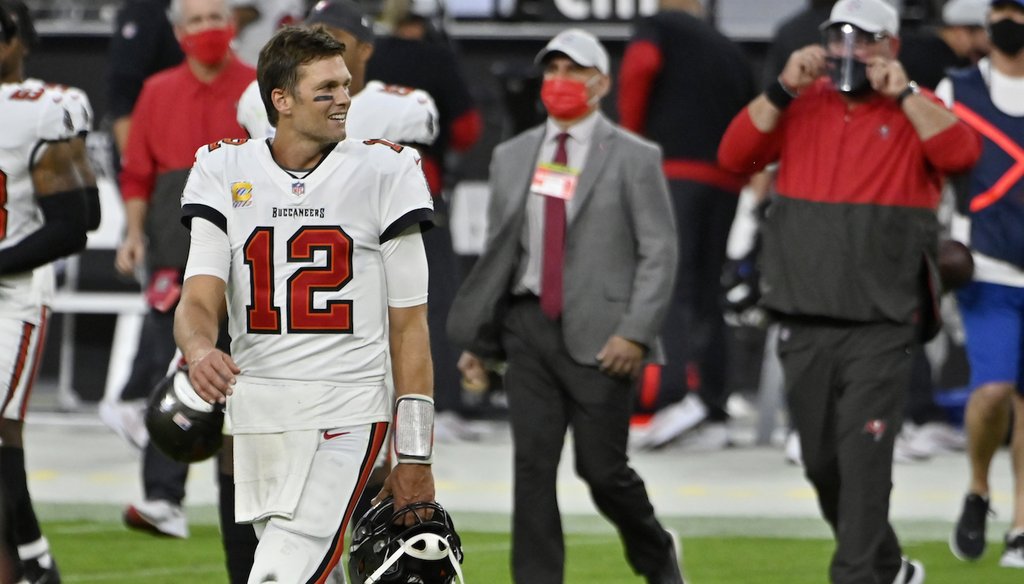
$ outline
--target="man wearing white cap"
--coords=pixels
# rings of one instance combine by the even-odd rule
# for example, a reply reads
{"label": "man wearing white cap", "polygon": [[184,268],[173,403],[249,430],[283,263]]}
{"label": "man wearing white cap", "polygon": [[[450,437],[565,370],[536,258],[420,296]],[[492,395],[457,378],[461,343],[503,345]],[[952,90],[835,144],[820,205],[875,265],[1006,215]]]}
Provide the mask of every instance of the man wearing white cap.
{"label": "man wearing white cap", "polygon": [[899,432],[910,380],[913,346],[937,332],[937,209],[942,175],[968,170],[980,153],[979,137],[932,95],[922,93],[897,60],[899,25],[898,11],[882,0],[839,0],[824,25],[825,46],[809,46],[793,52],[780,76],[733,120],[720,145],[719,162],[733,172],[754,172],[777,160],[776,193],[762,226],[761,303],[779,322],[779,354],[785,374],[790,411],[801,442],[806,475],[816,491],[822,514],[833,530],[837,542],[829,573],[831,583],[918,584],[925,581],[922,565],[904,558],[889,517],[894,439]]}
{"label": "man wearing white cap", "polygon": [[567,428],[572,427],[577,472],[589,487],[596,507],[618,527],[632,568],[650,583],[677,584],[683,582],[673,539],[657,521],[642,480],[628,464],[626,452],[633,378],[658,344],[657,335],[669,303],[677,262],[676,228],[658,147],[610,123],[598,109],[600,99],[610,91],[609,55],[594,35],[572,28],[555,36],[535,58],[545,69],[541,97],[549,114],[546,122],[496,147],[492,156],[486,250],[461,287],[449,314],[448,331],[454,342],[466,348],[458,364],[468,383],[485,381],[484,359],[507,360],[506,384],[514,443],[513,580],[521,584],[561,584],[564,570],[564,544],[556,494],[557,470]]}

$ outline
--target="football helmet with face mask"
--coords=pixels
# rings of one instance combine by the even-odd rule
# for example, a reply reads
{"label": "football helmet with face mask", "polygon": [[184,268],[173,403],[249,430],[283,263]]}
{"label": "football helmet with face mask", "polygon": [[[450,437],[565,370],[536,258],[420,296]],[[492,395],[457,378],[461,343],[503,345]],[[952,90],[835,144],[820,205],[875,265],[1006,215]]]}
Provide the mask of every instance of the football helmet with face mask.
{"label": "football helmet with face mask", "polygon": [[[350,579],[353,584],[451,584],[455,582],[464,583],[461,567],[463,553],[460,540],[449,515],[439,503],[417,503],[395,510],[393,504],[393,499],[389,497],[368,510],[355,526],[350,547],[349,567]],[[411,526],[404,525],[405,518],[411,514],[416,519]]]}

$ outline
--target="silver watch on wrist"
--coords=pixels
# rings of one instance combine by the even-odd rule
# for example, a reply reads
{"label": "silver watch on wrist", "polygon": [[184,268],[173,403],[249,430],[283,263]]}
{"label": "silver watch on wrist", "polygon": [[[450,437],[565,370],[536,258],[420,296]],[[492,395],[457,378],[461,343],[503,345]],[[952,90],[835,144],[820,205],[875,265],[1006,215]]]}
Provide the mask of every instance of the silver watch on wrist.
{"label": "silver watch on wrist", "polygon": [[898,95],[896,99],[898,105],[902,105],[905,99],[913,95],[918,95],[922,92],[919,86],[915,81],[909,81],[905,89],[901,91]]}

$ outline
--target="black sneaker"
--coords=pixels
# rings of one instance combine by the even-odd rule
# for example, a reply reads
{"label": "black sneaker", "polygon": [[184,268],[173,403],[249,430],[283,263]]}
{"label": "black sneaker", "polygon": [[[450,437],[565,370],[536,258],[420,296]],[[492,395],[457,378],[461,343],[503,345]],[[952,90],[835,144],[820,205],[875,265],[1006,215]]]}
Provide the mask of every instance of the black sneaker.
{"label": "black sneaker", "polygon": [[983,555],[986,545],[986,525],[987,517],[992,513],[988,499],[976,494],[968,494],[964,500],[963,509],[949,542],[950,550],[956,558],[965,561],[975,561]]}
{"label": "black sneaker", "polygon": [[1012,568],[1024,568],[1024,531],[1017,531],[1006,534],[1005,541],[1005,549],[1000,561],[1000,566]]}
{"label": "black sneaker", "polygon": [[61,578],[56,563],[50,555],[47,561],[48,566],[44,567],[41,563],[39,558],[21,561],[25,580],[31,584],[61,584]]}

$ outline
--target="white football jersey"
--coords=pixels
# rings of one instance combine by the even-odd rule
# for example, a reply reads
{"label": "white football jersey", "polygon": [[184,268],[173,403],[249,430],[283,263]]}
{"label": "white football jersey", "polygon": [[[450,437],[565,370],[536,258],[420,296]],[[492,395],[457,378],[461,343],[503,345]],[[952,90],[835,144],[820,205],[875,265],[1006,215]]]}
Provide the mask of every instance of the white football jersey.
{"label": "white football jersey", "polygon": [[50,83],[34,78],[28,78],[21,83],[25,86],[35,88],[44,87],[62,94],[66,100],[64,104],[71,116],[75,134],[84,135],[92,131],[93,111],[87,94],[82,90],[76,87]]}
{"label": "white football jersey", "polygon": [[[266,140],[229,141],[200,148],[182,197],[183,218],[202,217],[223,228],[230,243],[231,261],[227,284],[227,299],[232,355],[246,377],[262,386],[301,385],[320,410],[331,410],[344,401],[349,407],[359,394],[375,393],[373,418],[362,422],[390,419],[390,408],[384,388],[387,358],[387,295],[381,245],[411,226],[430,219],[434,208],[419,163],[419,155],[412,149],[377,140],[340,142],[315,169],[298,178],[276,164]],[[235,432],[266,431],[284,427],[298,430],[299,420],[271,428],[253,421],[252,407],[236,401],[260,393],[256,388],[250,392],[238,391],[229,401]],[[284,418],[302,418],[301,411],[280,412]]]}
{"label": "white football jersey", "polygon": [[[35,197],[31,174],[32,168],[48,142],[66,140],[75,134],[71,115],[65,107],[67,100],[61,93],[46,88],[18,83],[0,84],[0,185],[0,250],[12,246],[43,225],[43,218]],[[0,276],[0,316],[18,318],[30,322],[38,321],[40,305],[48,303],[53,293],[53,268],[47,265],[30,272]]]}
{"label": "white football jersey", "polygon": [[367,83],[363,90],[352,98],[346,124],[349,137],[366,138],[385,138],[396,143],[430,145],[436,140],[439,130],[439,117],[436,105],[431,96],[425,91],[397,85],[386,85],[380,81],[375,80]]}

